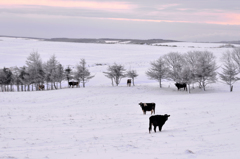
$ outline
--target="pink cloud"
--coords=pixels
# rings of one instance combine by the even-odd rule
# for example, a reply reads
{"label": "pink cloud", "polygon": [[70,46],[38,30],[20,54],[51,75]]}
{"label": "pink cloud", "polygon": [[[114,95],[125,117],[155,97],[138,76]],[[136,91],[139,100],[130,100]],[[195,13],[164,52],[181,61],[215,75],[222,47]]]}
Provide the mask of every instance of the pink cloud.
{"label": "pink cloud", "polygon": [[190,21],[186,20],[162,20],[146,19],[136,19],[120,18],[96,18],[99,19],[107,19],[111,20],[126,21],[130,21],[147,22],[154,22],[158,23],[162,22],[177,23],[194,23],[205,24],[203,23],[207,24],[211,24],[228,25],[240,25],[240,20],[239,16],[240,16],[239,14],[238,16],[235,17],[237,18],[232,18],[232,20],[221,21],[215,20],[217,21],[201,21],[195,20],[197,21],[189,20]]}
{"label": "pink cloud", "polygon": [[11,6],[15,6],[30,5],[43,6],[62,7],[84,8],[88,9],[113,10],[128,10],[133,8],[133,6],[126,3],[120,2],[104,2],[86,1],[73,1],[55,0],[0,0],[0,5]]}

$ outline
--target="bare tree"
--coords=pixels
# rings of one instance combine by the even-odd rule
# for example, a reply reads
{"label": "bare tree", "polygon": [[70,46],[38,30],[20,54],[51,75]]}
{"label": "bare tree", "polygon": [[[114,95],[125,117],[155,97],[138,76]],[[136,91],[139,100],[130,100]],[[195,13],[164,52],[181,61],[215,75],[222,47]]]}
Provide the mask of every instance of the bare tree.
{"label": "bare tree", "polygon": [[[54,55],[52,55],[48,61],[44,64],[44,70],[46,74],[45,77],[46,82],[47,80],[47,85],[49,81],[51,84],[51,90],[53,90],[53,86],[56,90],[57,88],[56,83],[58,80],[58,74],[57,67],[59,63],[56,59],[56,56]],[[48,85],[47,88],[48,90]]]}
{"label": "bare tree", "polygon": [[236,81],[240,80],[240,78],[236,77],[236,74],[237,76],[239,72],[238,71],[239,68],[238,67],[236,63],[235,65],[232,55],[234,55],[229,52],[225,52],[227,53],[224,53],[222,57],[223,65],[222,69],[223,69],[222,73],[219,73],[220,79],[226,83],[226,84],[230,86],[230,92],[234,91],[233,90],[233,85]]}
{"label": "bare tree", "polygon": [[168,68],[166,63],[164,59],[165,58],[160,57],[157,61],[151,62],[151,67],[146,73],[146,74],[149,78],[153,80],[157,80],[159,83],[160,89],[162,86],[162,79],[168,79],[169,73],[169,68]]}
{"label": "bare tree", "polygon": [[134,81],[134,80],[138,75],[136,70],[130,70],[126,72],[128,73],[125,75],[133,80],[133,86],[135,86]]}
{"label": "bare tree", "polygon": [[86,66],[86,62],[85,59],[81,59],[80,63],[77,65],[77,70],[75,76],[76,78],[80,80],[83,84],[83,87],[85,87],[85,83],[89,81],[90,79],[94,77],[94,75],[93,77],[89,71]]}
{"label": "bare tree", "polygon": [[215,61],[216,57],[214,56],[212,52],[207,51],[203,51],[205,52],[201,52],[198,56],[198,59],[196,65],[196,74],[195,74],[198,81],[201,85],[204,91],[206,90],[206,86],[211,83],[215,83],[217,80],[217,73],[216,71],[218,68]]}
{"label": "bare tree", "polygon": [[185,83],[186,83],[188,87],[188,93],[190,93],[190,86],[193,82],[194,84],[195,79],[195,75],[192,68],[190,66],[186,66],[182,69],[181,74],[181,78],[184,84]]}
{"label": "bare tree", "polygon": [[62,80],[63,82],[64,76],[64,70],[63,66],[59,63],[57,66],[57,82],[59,82],[60,86],[60,90],[62,88],[61,85]]}
{"label": "bare tree", "polygon": [[178,82],[182,82],[182,80],[180,74],[179,74],[182,70],[184,63],[185,65],[185,60],[183,56],[177,52],[171,52],[169,53],[164,56],[164,60],[166,64],[169,69],[169,76],[173,81]]}
{"label": "bare tree", "polygon": [[123,65],[114,63],[112,66],[108,66],[108,72],[102,72],[104,73],[106,77],[110,78],[111,80],[115,82],[116,86],[118,86],[122,78],[126,77],[126,73],[125,72],[126,70]]}
{"label": "bare tree", "polygon": [[[37,90],[38,90],[37,86],[38,84],[43,82],[44,80],[44,73],[42,63],[42,59],[41,61],[40,54],[37,52],[32,52],[27,59],[26,63],[27,67],[26,66],[27,70],[27,71],[29,75],[29,77],[28,77],[30,82],[29,84],[35,84]],[[28,86],[28,91],[29,89],[29,85]],[[32,86],[32,91],[33,89],[33,85]]]}
{"label": "bare tree", "polygon": [[21,91],[20,90],[19,86],[21,85],[20,74],[20,69],[18,67],[14,67],[12,72],[14,77],[14,85],[15,83],[17,87],[17,91]]}
{"label": "bare tree", "polygon": [[232,58],[234,62],[238,65],[239,73],[240,71],[240,48],[236,48],[232,51],[231,55],[232,53]]}

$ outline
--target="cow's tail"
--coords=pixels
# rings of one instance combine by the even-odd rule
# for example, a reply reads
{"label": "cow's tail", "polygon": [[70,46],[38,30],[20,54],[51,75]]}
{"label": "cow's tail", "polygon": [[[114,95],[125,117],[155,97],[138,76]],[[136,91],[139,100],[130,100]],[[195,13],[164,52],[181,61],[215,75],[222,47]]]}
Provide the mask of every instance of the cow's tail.
{"label": "cow's tail", "polygon": [[151,133],[152,128],[152,124],[151,117],[149,119],[149,133]]}

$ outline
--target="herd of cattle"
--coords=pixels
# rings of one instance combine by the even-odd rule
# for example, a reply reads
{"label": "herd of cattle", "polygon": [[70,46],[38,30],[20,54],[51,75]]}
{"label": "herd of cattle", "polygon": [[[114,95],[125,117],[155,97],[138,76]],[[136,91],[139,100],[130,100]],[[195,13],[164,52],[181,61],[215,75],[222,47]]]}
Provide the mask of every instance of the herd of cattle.
{"label": "herd of cattle", "polygon": [[[182,87],[183,88],[187,91],[187,87],[186,83],[175,83],[175,85],[179,91]],[[73,89],[74,86],[78,87],[79,86],[79,82],[76,82],[72,81],[68,83],[68,85],[71,89],[71,86]],[[38,85],[38,89],[40,90],[44,90],[45,86],[43,84],[41,85],[42,84]],[[131,87],[131,83],[132,83],[131,79],[127,79],[127,86]]]}
{"label": "herd of cattle", "polygon": [[[169,116],[170,118],[170,115],[166,114],[164,115],[156,115],[150,117],[149,120],[149,133],[151,133],[152,127],[153,124],[154,128],[155,134],[156,132],[157,125],[159,127],[159,131],[161,131],[163,126],[168,119]],[[154,103],[141,103],[143,102],[139,103],[140,107],[142,108],[143,114],[146,114],[147,111],[151,111],[151,116],[153,112],[155,114],[155,108],[156,104]]]}
{"label": "herd of cattle", "polygon": [[[171,115],[166,114],[165,115],[154,115],[149,118],[149,132],[150,134],[152,129],[152,125],[154,126],[154,130],[156,133],[156,128],[159,127],[159,131],[161,131],[163,126],[170,116]],[[151,111],[151,116],[153,113],[155,114],[155,110],[156,104],[154,103],[141,103],[143,102],[139,103],[139,104],[143,112],[143,114],[146,114],[147,111]],[[184,88],[184,90],[187,90],[187,87],[185,83],[175,83],[175,85],[178,89]],[[79,84],[79,82],[68,82],[69,86],[73,88],[74,86],[78,86]],[[39,90],[44,90],[45,86],[44,85],[40,85],[38,86]],[[131,87],[131,79],[128,79],[127,82],[127,86]]]}

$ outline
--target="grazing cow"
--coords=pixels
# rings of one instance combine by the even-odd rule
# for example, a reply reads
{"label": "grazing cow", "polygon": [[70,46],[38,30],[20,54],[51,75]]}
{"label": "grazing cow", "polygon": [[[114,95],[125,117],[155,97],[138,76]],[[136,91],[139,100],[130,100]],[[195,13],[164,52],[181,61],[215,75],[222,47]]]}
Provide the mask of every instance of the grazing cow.
{"label": "grazing cow", "polygon": [[140,107],[142,108],[143,114],[146,114],[146,111],[151,111],[151,115],[153,112],[155,115],[155,103],[141,103],[143,102],[139,103]]}
{"label": "grazing cow", "polygon": [[38,86],[39,90],[44,90],[45,86],[44,85],[40,85]]}
{"label": "grazing cow", "polygon": [[162,129],[162,127],[168,119],[168,117],[169,117],[171,116],[166,114],[164,115],[159,115],[151,116],[149,119],[149,133],[150,133],[152,129],[152,125],[154,126],[154,130],[156,134],[156,129],[157,125],[159,127],[159,131],[163,130]]}
{"label": "grazing cow", "polygon": [[130,88],[131,84],[131,79],[127,79],[127,86],[129,86]]}
{"label": "grazing cow", "polygon": [[175,85],[178,89],[178,90],[182,88],[185,88],[183,89],[187,91],[187,87],[186,83],[175,83]]}
{"label": "grazing cow", "polygon": [[79,84],[79,82],[69,82],[69,86],[71,87],[72,85],[72,89],[75,85],[78,86]]}

